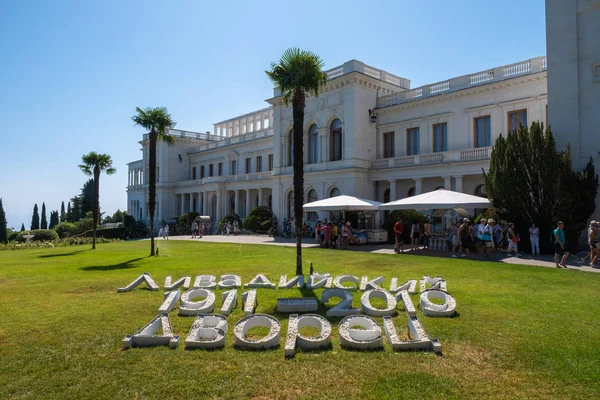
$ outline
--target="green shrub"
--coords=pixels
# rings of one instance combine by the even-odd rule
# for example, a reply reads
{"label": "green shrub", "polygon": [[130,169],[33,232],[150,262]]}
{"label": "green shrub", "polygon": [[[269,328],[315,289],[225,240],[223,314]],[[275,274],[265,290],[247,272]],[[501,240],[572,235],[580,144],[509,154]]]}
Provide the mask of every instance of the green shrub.
{"label": "green shrub", "polygon": [[9,242],[11,241],[15,241],[17,237],[20,232],[12,232],[9,236],[8,234],[8,238],[7,238]]}
{"label": "green shrub", "polygon": [[421,232],[423,232],[423,225],[426,220],[424,215],[414,210],[395,210],[390,213],[385,219],[382,225],[382,229],[388,230],[388,242],[393,244],[395,236],[393,229],[395,223],[397,218],[402,218],[403,224],[403,237],[406,244],[410,239],[410,232],[413,222],[418,222],[421,228]]}
{"label": "green shrub", "polygon": [[267,231],[272,222],[273,215],[272,210],[265,206],[258,206],[251,210],[250,214],[248,216],[244,221],[243,228],[246,230],[254,232]]}
{"label": "green shrub", "polygon": [[58,235],[60,239],[76,235],[77,229],[76,225],[75,223],[67,222],[62,222],[53,227],[53,229]]}
{"label": "green shrub", "polygon": [[232,225],[233,226],[234,221],[238,221],[239,226],[242,227],[242,223],[240,218],[237,214],[233,213],[229,213],[219,221],[218,226],[218,230],[219,232],[223,232],[225,230],[225,226],[228,220]]}
{"label": "green shrub", "polygon": [[124,218],[123,223],[124,227],[131,227],[136,226],[136,221],[134,217],[130,215],[125,215]]}
{"label": "green shrub", "polygon": [[23,237],[24,234],[31,234],[35,236],[30,241],[40,241],[51,242],[59,239],[58,234],[54,230],[44,229],[40,229],[34,230],[29,231],[19,232],[14,241],[21,242],[25,242],[25,239]]}

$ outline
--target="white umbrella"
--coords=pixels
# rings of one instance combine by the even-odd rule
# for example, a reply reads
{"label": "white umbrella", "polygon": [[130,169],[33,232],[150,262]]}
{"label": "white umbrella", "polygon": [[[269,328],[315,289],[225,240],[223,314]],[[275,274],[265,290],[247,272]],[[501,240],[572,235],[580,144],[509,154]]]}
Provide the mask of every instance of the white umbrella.
{"label": "white umbrella", "polygon": [[378,211],[379,207],[382,203],[371,200],[368,200],[345,195],[338,196],[304,204],[303,209],[305,212],[322,211],[335,211],[339,210],[346,211]]}
{"label": "white umbrella", "polygon": [[413,209],[417,210],[440,209],[463,208],[489,208],[493,206],[492,202],[485,198],[458,192],[442,189],[437,190],[398,200],[380,205],[380,210],[390,210]]}

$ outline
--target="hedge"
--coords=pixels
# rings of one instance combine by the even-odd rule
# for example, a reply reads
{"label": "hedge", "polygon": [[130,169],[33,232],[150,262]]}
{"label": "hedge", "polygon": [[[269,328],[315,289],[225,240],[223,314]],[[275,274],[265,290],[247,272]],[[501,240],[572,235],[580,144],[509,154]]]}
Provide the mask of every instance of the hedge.
{"label": "hedge", "polygon": [[20,232],[19,231],[14,240],[18,242],[26,242],[22,235],[29,234],[35,235],[30,241],[53,241],[59,239],[58,235],[54,230],[44,229],[37,230],[33,230]]}
{"label": "hedge", "polygon": [[273,215],[271,209],[265,206],[258,206],[251,210],[251,211],[247,218],[244,220],[243,227],[246,230],[254,232],[263,231],[267,231],[272,223]]}

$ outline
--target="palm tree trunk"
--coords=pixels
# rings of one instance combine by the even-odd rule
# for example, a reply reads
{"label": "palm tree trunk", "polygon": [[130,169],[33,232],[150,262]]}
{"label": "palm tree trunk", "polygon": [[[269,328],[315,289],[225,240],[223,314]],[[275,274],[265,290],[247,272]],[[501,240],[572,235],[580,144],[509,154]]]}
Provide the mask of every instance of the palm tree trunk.
{"label": "palm tree trunk", "polygon": [[303,208],[304,193],[303,148],[303,130],[305,99],[305,92],[301,89],[295,89],[292,97],[293,119],[293,138],[294,144],[293,155],[294,159],[293,164],[293,171],[294,175],[293,179],[294,195],[294,213],[296,233],[296,275],[303,275],[302,260],[302,246],[301,248],[302,236]]}
{"label": "palm tree trunk", "polygon": [[154,235],[154,215],[156,203],[155,199],[156,197],[156,159],[157,133],[153,128],[149,134],[150,145],[149,150],[149,193],[148,208],[150,220],[151,249],[151,256],[155,256]]}
{"label": "palm tree trunk", "polygon": [[92,215],[93,217],[93,236],[92,249],[96,249],[96,231],[98,223],[99,215],[99,181],[100,171],[95,168],[94,171],[94,191]]}

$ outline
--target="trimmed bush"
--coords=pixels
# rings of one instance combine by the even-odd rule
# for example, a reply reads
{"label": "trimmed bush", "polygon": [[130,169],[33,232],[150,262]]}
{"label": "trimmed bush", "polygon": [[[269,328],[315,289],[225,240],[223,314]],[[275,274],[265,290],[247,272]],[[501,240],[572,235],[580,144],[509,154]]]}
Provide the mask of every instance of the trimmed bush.
{"label": "trimmed bush", "polygon": [[26,242],[22,235],[29,234],[36,235],[30,240],[35,241],[54,241],[59,239],[58,234],[54,230],[43,229],[33,230],[29,231],[19,232],[14,241],[21,242]]}
{"label": "trimmed bush", "polygon": [[70,237],[76,235],[77,231],[77,228],[75,223],[67,222],[62,222],[53,227],[53,230],[58,234],[59,238],[63,238]]}
{"label": "trimmed bush", "polygon": [[271,223],[273,216],[271,209],[265,206],[258,206],[251,210],[250,214],[248,216],[244,221],[243,226],[244,229],[252,232],[267,231]]}
{"label": "trimmed bush", "polygon": [[233,213],[229,213],[219,221],[218,226],[218,231],[220,232],[224,232],[227,221],[230,221],[233,227],[233,225],[234,221],[238,221],[239,226],[242,227],[242,223],[240,218],[237,214]]}
{"label": "trimmed bush", "polygon": [[423,232],[423,225],[426,220],[424,215],[414,210],[394,210],[385,219],[381,228],[388,231],[388,243],[393,243],[395,236],[393,228],[397,218],[402,218],[403,222],[403,235],[405,243],[410,243],[410,232],[413,222],[418,222],[421,228],[421,232]]}

